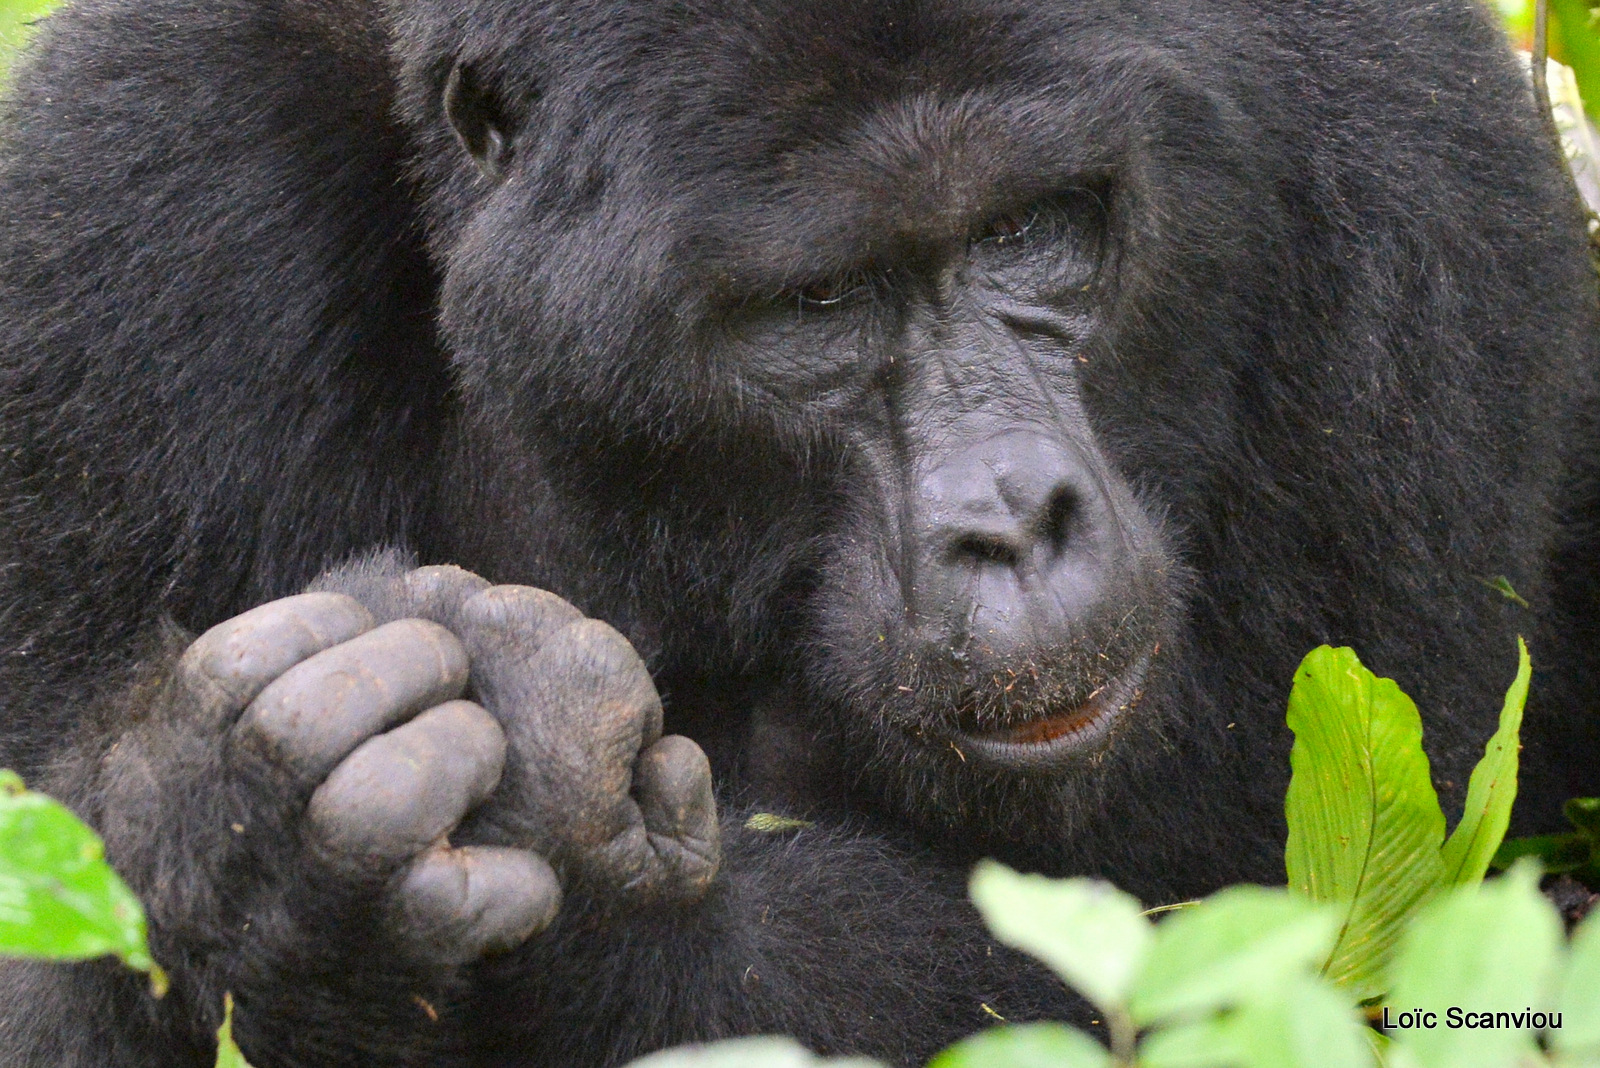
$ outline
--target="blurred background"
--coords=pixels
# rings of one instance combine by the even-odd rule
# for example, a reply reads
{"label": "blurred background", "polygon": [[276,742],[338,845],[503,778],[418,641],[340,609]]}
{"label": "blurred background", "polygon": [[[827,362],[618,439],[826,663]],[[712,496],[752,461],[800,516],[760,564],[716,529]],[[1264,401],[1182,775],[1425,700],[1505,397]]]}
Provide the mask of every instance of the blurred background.
{"label": "blurred background", "polygon": [[26,39],[29,24],[55,6],[57,0],[0,0],[0,72],[9,64],[10,59]]}
{"label": "blurred background", "polygon": [[[1592,8],[1588,0],[1549,0],[1549,35],[1550,57],[1573,69],[1586,114],[1600,117],[1600,16],[1600,8]],[[1535,0],[1495,0],[1514,44],[1524,51],[1531,50]],[[16,0],[0,0],[1,7]]]}

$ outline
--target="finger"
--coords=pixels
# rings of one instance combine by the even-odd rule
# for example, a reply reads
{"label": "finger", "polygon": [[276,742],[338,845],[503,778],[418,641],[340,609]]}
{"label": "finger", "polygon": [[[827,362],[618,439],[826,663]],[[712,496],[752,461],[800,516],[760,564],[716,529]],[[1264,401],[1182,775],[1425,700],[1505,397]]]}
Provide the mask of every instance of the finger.
{"label": "finger", "polygon": [[501,657],[474,662],[474,680],[479,694],[504,727],[509,745],[506,773],[494,807],[496,825],[512,833],[511,840],[561,860],[609,842],[639,818],[629,796],[636,754],[660,738],[663,709],[645,666],[621,634],[598,620],[582,619],[555,632],[531,658]]}
{"label": "finger", "polygon": [[508,672],[514,672],[546,643],[550,637],[565,627],[584,618],[575,606],[548,591],[526,586],[503,585],[490,587],[469,598],[461,607],[454,630],[462,637],[473,662],[473,685],[482,697],[485,686],[492,692],[504,682]]}
{"label": "finger", "polygon": [[188,648],[178,664],[177,676],[200,701],[213,722],[221,726],[234,713],[255,699],[272,681],[306,659],[372,629],[374,619],[364,607],[350,597],[333,593],[309,593],[269,602],[210,628]]}
{"label": "finger", "polygon": [[660,866],[659,885],[672,895],[692,899],[700,897],[714,878],[720,865],[720,837],[710,763],[702,749],[688,737],[667,735],[640,755],[636,769],[634,792],[653,855]]}
{"label": "finger", "polygon": [[430,620],[455,630],[464,605],[476,595],[491,587],[489,581],[465,569],[451,565],[437,565],[415,569],[406,573],[403,580],[406,594],[411,606],[410,615]]}
{"label": "finger", "polygon": [[488,581],[459,567],[444,565],[406,569],[394,553],[386,553],[325,573],[310,586],[314,590],[326,590],[349,595],[372,612],[376,620],[384,623],[405,618],[424,618],[453,630],[455,617],[464,601],[489,586]]}
{"label": "finger", "polygon": [[465,963],[486,953],[509,950],[549,926],[559,911],[562,897],[559,881],[550,866],[539,855],[524,850],[494,847],[435,848],[415,860],[397,887],[397,902],[403,930],[433,958],[445,963]]}
{"label": "finger", "polygon": [[505,739],[496,721],[477,704],[456,700],[427,710],[406,724],[363,742],[333,771],[312,796],[307,814],[323,848],[334,856],[361,864],[406,859],[440,841],[472,807],[488,797],[499,781],[505,757]]}
{"label": "finger", "polygon": [[437,624],[414,618],[391,622],[309,658],[267,686],[245,712],[238,727],[240,743],[285,769],[306,787],[322,779],[363,741],[429,707],[461,695],[468,679],[467,653],[455,636]]}

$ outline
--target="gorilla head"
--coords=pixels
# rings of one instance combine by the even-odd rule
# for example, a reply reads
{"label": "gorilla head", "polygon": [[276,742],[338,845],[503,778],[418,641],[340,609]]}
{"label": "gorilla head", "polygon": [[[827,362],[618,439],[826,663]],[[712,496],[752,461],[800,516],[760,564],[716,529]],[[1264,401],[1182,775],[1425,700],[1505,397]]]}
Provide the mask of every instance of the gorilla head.
{"label": "gorilla head", "polygon": [[[1190,624],[1250,591],[1220,587],[1264,559],[1276,611],[1292,612],[1293,649],[1268,636],[1261,663],[1279,694],[1297,653],[1354,625],[1338,572],[1410,519],[1406,503],[1374,499],[1372,478],[1409,446],[1412,430],[1383,443],[1310,425],[1396,415],[1398,398],[1426,420],[1457,418],[1456,396],[1360,398],[1337,367],[1320,383],[1307,358],[1329,343],[1315,277],[1300,293],[1274,294],[1282,281],[1321,270],[1286,242],[1294,220],[1291,152],[1268,152],[1279,116],[1243,108],[1274,90],[1180,63],[1155,29],[1072,6],[886,4],[856,18],[827,3],[718,11],[712,26],[685,6],[640,11],[613,27],[601,5],[538,21],[500,5],[412,4],[399,21],[402,105],[422,137],[431,245],[442,268],[442,327],[465,396],[467,432],[502,470],[537,471],[563,502],[561,526],[583,516],[586,568],[529,566],[528,546],[548,544],[549,519],[515,515],[462,561],[485,573],[550,584],[621,627],[648,655],[683,730],[706,740],[708,689],[760,707],[775,684],[790,694],[810,752],[855,770],[848,787],[983,848],[1062,842],[1106,810],[1106,792],[1139,793],[1185,731],[1183,773],[1198,774],[1217,757],[1216,689],[1195,679]],[[1242,690],[1269,686],[1231,650],[1223,669]],[[1358,291],[1341,313],[1358,330],[1381,312]],[[1346,483],[1306,484],[1310,471],[1343,465]],[[1200,623],[1212,648],[1231,645],[1213,617]],[[1276,739],[1277,698],[1257,729]],[[574,590],[572,574],[612,571]],[[1211,564],[1210,589],[1186,576]]]}
{"label": "gorilla head", "polygon": [[[1281,881],[1286,686],[1313,645],[1348,644],[1418,700],[1439,794],[1456,804],[1499,706],[1518,632],[1541,657],[1519,805],[1593,787],[1593,744],[1551,744],[1595,677],[1593,619],[1596,495],[1560,468],[1588,450],[1599,307],[1580,213],[1493,16],[1479,0],[880,0],[78,0],[49,21],[18,77],[0,141],[0,735],[7,761],[90,816],[149,913],[154,954],[172,964],[173,994],[156,1006],[114,968],[0,968],[0,1062],[66,1068],[208,1060],[223,990],[235,993],[241,1044],[256,1063],[606,1065],[672,1043],[764,1031],[911,1064],[979,1026],[1073,1012],[1060,985],[992,943],[964,896],[972,857],[1110,879],[1149,901],[1194,897],[1231,880]],[[771,834],[745,818],[764,810],[803,818]],[[1575,532],[1550,579],[1559,515]],[[1507,579],[1532,611],[1489,588]]]}

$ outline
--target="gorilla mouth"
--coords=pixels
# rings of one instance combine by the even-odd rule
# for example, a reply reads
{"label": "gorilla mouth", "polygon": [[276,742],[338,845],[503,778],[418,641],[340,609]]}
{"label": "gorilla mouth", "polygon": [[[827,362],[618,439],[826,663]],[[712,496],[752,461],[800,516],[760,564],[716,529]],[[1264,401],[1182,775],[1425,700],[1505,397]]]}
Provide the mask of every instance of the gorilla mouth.
{"label": "gorilla mouth", "polygon": [[1111,734],[1115,723],[1140,700],[1152,654],[1146,652],[1129,670],[1098,687],[1081,702],[1065,711],[1050,713],[1017,723],[986,730],[966,729],[953,732],[952,744],[963,759],[973,755],[985,762],[1010,767],[1043,768],[1099,750]]}

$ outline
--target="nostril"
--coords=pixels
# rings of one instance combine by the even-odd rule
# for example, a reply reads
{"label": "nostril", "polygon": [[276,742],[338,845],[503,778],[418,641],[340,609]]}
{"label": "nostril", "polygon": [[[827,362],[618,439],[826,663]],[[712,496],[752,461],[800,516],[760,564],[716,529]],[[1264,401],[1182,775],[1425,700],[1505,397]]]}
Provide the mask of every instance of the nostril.
{"label": "nostril", "polygon": [[1009,540],[999,535],[976,533],[971,533],[962,536],[955,541],[950,552],[951,564],[977,562],[998,564],[1010,568],[1017,568],[1022,558],[1017,547]]}
{"label": "nostril", "polygon": [[1039,535],[1048,546],[1052,555],[1059,555],[1065,550],[1078,509],[1079,502],[1077,493],[1070,486],[1060,486],[1052,493],[1040,518]]}

